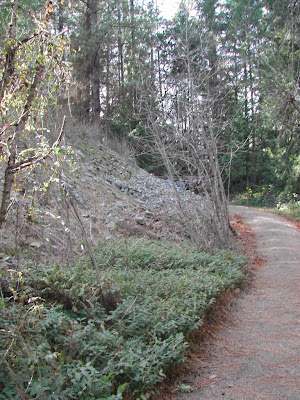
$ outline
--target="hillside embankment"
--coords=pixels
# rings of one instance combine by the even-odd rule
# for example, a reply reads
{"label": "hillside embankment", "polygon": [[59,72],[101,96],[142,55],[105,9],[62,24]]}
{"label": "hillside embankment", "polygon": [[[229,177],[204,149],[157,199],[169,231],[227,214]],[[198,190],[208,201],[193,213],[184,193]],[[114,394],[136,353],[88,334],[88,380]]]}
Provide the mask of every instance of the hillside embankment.
{"label": "hillside embankment", "polygon": [[[191,191],[181,189],[164,179],[159,178],[138,167],[132,158],[126,158],[101,145],[78,140],[71,153],[63,161],[58,158],[55,173],[45,163],[28,174],[28,171],[20,172],[17,189],[14,195],[14,209],[10,221],[0,233],[0,243],[8,254],[21,248],[20,255],[38,249],[39,261],[65,261],[73,253],[77,258],[82,252],[82,235],[86,236],[91,244],[96,244],[98,240],[132,236],[143,237],[155,240],[167,239],[177,242],[188,236],[188,230],[181,213],[182,207],[191,214],[190,221],[197,223],[197,219],[192,216],[199,207],[205,210],[205,203],[202,198]],[[33,189],[39,185],[46,191],[39,194]],[[74,206],[81,221],[74,215]],[[176,191],[180,191],[180,205]],[[69,205],[71,198],[73,206]],[[12,261],[8,258],[5,262]]]}

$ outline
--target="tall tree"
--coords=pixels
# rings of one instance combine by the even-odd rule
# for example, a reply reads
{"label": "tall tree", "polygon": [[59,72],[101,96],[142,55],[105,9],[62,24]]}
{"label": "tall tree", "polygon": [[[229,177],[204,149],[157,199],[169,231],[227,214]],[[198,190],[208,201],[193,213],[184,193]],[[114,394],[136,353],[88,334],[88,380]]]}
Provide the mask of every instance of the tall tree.
{"label": "tall tree", "polygon": [[[22,169],[35,166],[49,155],[53,149],[43,134],[43,130],[39,128],[49,99],[53,99],[63,86],[68,74],[68,65],[63,61],[64,47],[60,42],[59,38],[53,39],[49,30],[50,16],[53,11],[51,0],[45,4],[45,13],[43,19],[38,19],[32,12],[29,27],[30,28],[24,36],[24,30],[20,29],[27,15],[22,14],[21,0],[16,0],[6,7],[8,7],[11,20],[7,20],[6,35],[0,43],[2,56],[0,66],[1,110],[0,118],[1,124],[1,158],[6,161],[0,213],[0,225],[4,222],[11,203],[10,197],[16,174]],[[61,135],[55,145],[59,144]]]}
{"label": "tall tree", "polygon": [[299,33],[300,21],[300,7],[299,2],[290,0],[280,2],[272,1],[267,1],[267,11],[265,17],[267,45],[262,46],[260,51],[261,65],[261,72],[265,83],[264,92],[262,100],[262,113],[265,120],[270,128],[277,133],[277,151],[274,155],[278,160],[277,176],[279,177],[279,187],[281,191],[286,185],[289,191],[299,192],[300,188],[299,168],[300,162],[298,155],[299,153],[299,141],[300,103],[299,99],[300,91],[299,81],[300,71],[299,57],[300,53],[300,37]]}
{"label": "tall tree", "polygon": [[[176,191],[178,205],[191,237],[197,244],[208,245],[228,246],[228,234],[229,224],[226,197],[222,181],[219,162],[217,138],[222,128],[214,114],[216,100],[209,90],[210,73],[213,66],[209,64],[210,50],[208,42],[202,35],[202,30],[206,23],[191,15],[191,8],[184,4],[168,33],[171,53],[169,72],[165,76],[167,89],[163,96],[159,98],[159,90],[156,94],[156,108],[151,108],[148,104],[148,118],[146,122],[146,130],[152,132],[154,142],[165,164],[166,170],[172,181],[188,178],[192,178],[199,194],[199,208],[191,210],[181,199],[180,192]],[[213,67],[218,75],[218,67],[216,62]]]}

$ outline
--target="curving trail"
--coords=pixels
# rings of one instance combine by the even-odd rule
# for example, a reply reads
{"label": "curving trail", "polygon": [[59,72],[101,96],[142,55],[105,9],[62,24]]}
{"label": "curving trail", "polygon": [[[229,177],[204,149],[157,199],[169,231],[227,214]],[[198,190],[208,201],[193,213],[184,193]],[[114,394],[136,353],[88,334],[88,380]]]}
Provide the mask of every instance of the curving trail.
{"label": "curving trail", "polygon": [[192,393],[175,393],[171,400],[251,400],[255,399],[268,400],[300,400],[300,230],[291,222],[277,215],[244,207],[230,207],[231,212],[241,216],[245,224],[251,227],[255,235],[257,244],[257,258],[266,261],[255,268],[255,279],[249,290],[239,296],[235,305],[232,318],[225,328],[219,331],[209,347],[207,358],[200,357],[190,367],[190,371],[182,380],[196,388]]}

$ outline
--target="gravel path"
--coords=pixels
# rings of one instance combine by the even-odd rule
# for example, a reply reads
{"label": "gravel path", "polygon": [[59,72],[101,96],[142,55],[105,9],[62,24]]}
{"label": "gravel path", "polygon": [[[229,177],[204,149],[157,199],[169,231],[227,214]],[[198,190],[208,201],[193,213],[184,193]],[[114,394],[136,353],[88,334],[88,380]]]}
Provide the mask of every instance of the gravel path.
{"label": "gravel path", "polygon": [[199,357],[197,362],[192,364],[188,374],[181,380],[196,388],[192,393],[176,393],[171,400],[251,400],[255,399],[270,400],[300,400],[300,232],[292,223],[277,215],[243,207],[232,207],[230,211],[243,217],[244,223],[252,228],[256,236],[258,257],[264,259],[265,263],[259,264],[255,271],[254,283],[249,290],[241,295],[234,307],[232,318],[225,328],[218,332],[213,342],[209,347],[207,358]]}

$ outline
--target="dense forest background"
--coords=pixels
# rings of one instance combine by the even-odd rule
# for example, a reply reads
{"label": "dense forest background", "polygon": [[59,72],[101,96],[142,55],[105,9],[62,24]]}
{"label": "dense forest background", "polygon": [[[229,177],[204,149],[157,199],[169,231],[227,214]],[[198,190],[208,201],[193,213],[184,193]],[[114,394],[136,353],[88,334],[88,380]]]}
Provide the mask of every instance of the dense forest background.
{"label": "dense forest background", "polygon": [[[295,0],[207,0],[183,1],[173,20],[167,21],[160,16],[156,2],[129,0],[61,0],[45,2],[41,0],[1,1],[0,9],[1,27],[1,101],[6,113],[2,121],[2,153],[11,154],[11,129],[20,123],[28,124],[31,117],[33,126],[43,125],[42,118],[60,107],[67,109],[75,120],[95,127],[95,139],[112,138],[133,148],[139,165],[160,176],[167,176],[170,172],[180,178],[196,177],[198,182],[204,177],[203,170],[211,167],[211,161],[217,158],[226,192],[231,195],[246,191],[249,201],[256,191],[269,203],[293,200],[299,191],[299,116],[300,112],[299,3]],[[10,112],[13,101],[21,113]],[[36,108],[34,118],[25,108]]]}

